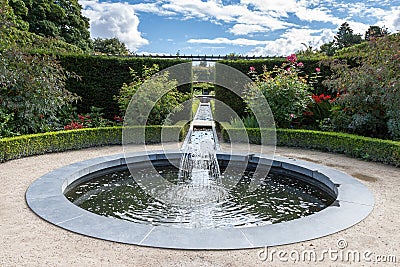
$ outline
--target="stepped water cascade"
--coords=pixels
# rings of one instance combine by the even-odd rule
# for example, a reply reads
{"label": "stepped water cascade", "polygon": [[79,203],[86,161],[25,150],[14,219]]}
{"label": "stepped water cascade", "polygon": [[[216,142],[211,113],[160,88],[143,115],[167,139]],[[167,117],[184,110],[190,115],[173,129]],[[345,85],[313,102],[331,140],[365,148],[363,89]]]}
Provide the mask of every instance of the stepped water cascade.
{"label": "stepped water cascade", "polygon": [[210,103],[201,103],[191,124],[188,133],[182,146],[183,155],[181,159],[178,177],[178,184],[168,194],[170,202],[176,205],[193,206],[222,201],[227,196],[227,192],[222,186],[221,175],[216,153],[219,148],[214,122],[212,116]]}

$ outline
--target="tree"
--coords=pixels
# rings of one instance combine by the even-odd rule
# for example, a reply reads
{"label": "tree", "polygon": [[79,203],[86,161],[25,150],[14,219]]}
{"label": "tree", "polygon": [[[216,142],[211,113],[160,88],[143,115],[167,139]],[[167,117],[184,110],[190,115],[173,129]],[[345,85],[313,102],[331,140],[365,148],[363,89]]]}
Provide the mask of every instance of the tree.
{"label": "tree", "polygon": [[320,51],[324,53],[328,56],[333,56],[335,54],[336,50],[334,46],[334,41],[331,42],[323,44],[320,48]]}
{"label": "tree", "polygon": [[369,41],[374,38],[377,38],[382,37],[389,34],[387,28],[382,27],[382,28],[378,26],[370,26],[368,30],[366,31],[365,36],[365,40]]}
{"label": "tree", "polygon": [[[29,24],[29,31],[45,37],[54,37],[62,39],[68,43],[76,45],[85,51],[91,50],[92,46],[89,30],[89,19],[83,16],[81,12],[82,7],[78,2],[78,0],[34,0],[12,0],[10,3],[11,7],[15,10],[17,17],[25,21]],[[27,8],[27,12],[25,12],[25,8]],[[24,3],[25,7],[21,4]]]}
{"label": "tree", "polygon": [[[31,52],[26,53],[24,47],[19,45],[15,38],[15,33],[20,31],[16,29],[18,19],[9,5],[7,0],[0,0],[0,138],[20,134],[41,132],[53,129],[54,123],[56,123],[58,112],[67,104],[79,98],[65,89],[65,83],[67,76],[58,61],[52,56],[35,54]],[[43,41],[38,38],[37,42]]]}
{"label": "tree", "polygon": [[9,3],[13,8],[13,12],[15,16],[15,26],[20,29],[26,31],[29,29],[29,23],[25,21],[24,20],[23,18],[27,16],[28,12],[28,9],[25,4],[23,0],[10,0]]}
{"label": "tree", "polygon": [[104,39],[100,38],[96,38],[93,43],[94,47],[94,51],[97,52],[106,54],[117,55],[128,55],[129,51],[125,44],[117,38]]}
{"label": "tree", "polygon": [[354,34],[352,30],[347,22],[344,22],[340,27],[335,37],[334,38],[334,45],[336,49],[341,49],[347,47],[349,47],[356,44],[360,44],[362,41],[362,36],[358,34]]}

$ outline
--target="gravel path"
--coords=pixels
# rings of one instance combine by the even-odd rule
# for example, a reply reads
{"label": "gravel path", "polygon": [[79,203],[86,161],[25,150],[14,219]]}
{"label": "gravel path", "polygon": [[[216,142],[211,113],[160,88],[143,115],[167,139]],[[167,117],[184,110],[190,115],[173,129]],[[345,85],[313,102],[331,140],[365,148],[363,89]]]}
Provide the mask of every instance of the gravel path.
{"label": "gravel path", "polygon": [[[72,233],[57,227],[37,217],[27,206],[25,200],[25,191],[33,181],[46,173],[65,165],[95,157],[123,153],[120,146],[105,147],[36,156],[15,160],[0,164],[0,241],[0,266],[200,266],[293,266],[293,259],[299,255],[300,260],[295,266],[311,265],[326,266],[346,266],[351,263],[355,266],[369,266],[378,264],[369,261],[390,261],[397,260],[397,266],[400,265],[400,169],[376,163],[366,162],[335,154],[288,148],[277,148],[276,155],[295,158],[327,165],[352,175],[368,186],[375,196],[376,203],[373,212],[364,220],[351,228],[329,236],[309,241],[276,247],[268,248],[269,258],[265,261],[259,260],[259,255],[265,256],[264,250],[258,249],[222,251],[192,251],[161,249],[122,244],[100,240]],[[360,263],[350,255],[350,261],[346,255],[353,251],[361,255]],[[347,247],[341,250],[337,246],[338,239],[347,242]],[[318,259],[308,259],[308,253],[313,250]],[[396,263],[381,263],[380,266],[396,266]],[[151,149],[160,149],[157,145]],[[305,261],[300,259],[306,255]],[[397,257],[382,257],[378,256],[393,256]]]}

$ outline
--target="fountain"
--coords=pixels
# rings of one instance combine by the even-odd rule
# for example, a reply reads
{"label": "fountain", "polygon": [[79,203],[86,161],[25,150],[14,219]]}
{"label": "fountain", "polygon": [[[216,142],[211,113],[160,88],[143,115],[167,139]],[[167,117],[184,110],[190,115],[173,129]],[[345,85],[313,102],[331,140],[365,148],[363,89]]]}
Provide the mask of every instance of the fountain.
{"label": "fountain", "polygon": [[[374,203],[373,196],[364,185],[345,173],[314,163],[275,156],[271,154],[230,151],[221,151],[215,129],[215,125],[209,103],[201,103],[191,124],[187,135],[180,150],[146,151],[137,149],[124,154],[96,158],[69,165],[42,176],[29,187],[26,193],[26,200],[29,207],[42,218],[62,228],[85,235],[107,240],[144,246],[183,249],[238,249],[280,245],[308,240],[338,232],[351,226],[362,220],[372,211]],[[229,69],[234,75],[223,75],[217,82],[228,88],[242,88],[247,85],[248,77],[235,70]],[[130,135],[128,131],[139,127],[126,127],[125,145],[144,137],[144,132]],[[263,118],[265,103],[261,101],[253,110],[257,118]],[[267,176],[255,177],[258,169],[270,170]],[[268,143],[268,136],[261,136],[263,146]],[[251,185],[254,181],[259,181],[254,189]],[[274,141],[275,136],[273,131],[270,140]],[[132,117],[136,115],[127,113]]]}
{"label": "fountain", "polygon": [[183,153],[180,165],[178,177],[178,185],[175,189],[175,194],[173,194],[173,200],[178,200],[180,204],[191,205],[196,205],[215,202],[219,202],[225,198],[227,193],[222,186],[220,170],[216,155],[216,151],[219,147],[218,145],[214,122],[212,118],[210,103],[201,103],[191,124],[186,138],[182,146]]}

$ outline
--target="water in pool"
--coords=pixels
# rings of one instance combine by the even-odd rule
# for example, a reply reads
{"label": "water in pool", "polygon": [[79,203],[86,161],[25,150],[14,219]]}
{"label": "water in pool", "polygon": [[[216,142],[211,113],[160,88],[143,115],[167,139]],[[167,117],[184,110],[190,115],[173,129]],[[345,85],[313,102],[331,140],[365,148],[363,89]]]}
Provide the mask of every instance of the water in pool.
{"label": "water in pool", "polygon": [[[246,186],[252,175],[252,171],[246,171],[236,186],[229,190],[226,198],[217,203],[209,203],[204,205],[183,207],[164,203],[148,195],[135,181],[127,169],[99,176],[77,185],[66,189],[65,195],[71,202],[84,209],[97,214],[140,223],[188,228],[222,228],[259,226],[287,221],[310,215],[323,209],[332,203],[334,199],[316,187],[282,175],[271,172],[258,189],[253,192],[247,192]],[[166,179],[173,183],[178,181],[178,169],[173,167],[157,167],[158,172]],[[146,174],[146,169],[139,170],[134,175],[142,175]],[[222,179],[230,179],[224,175]]]}

